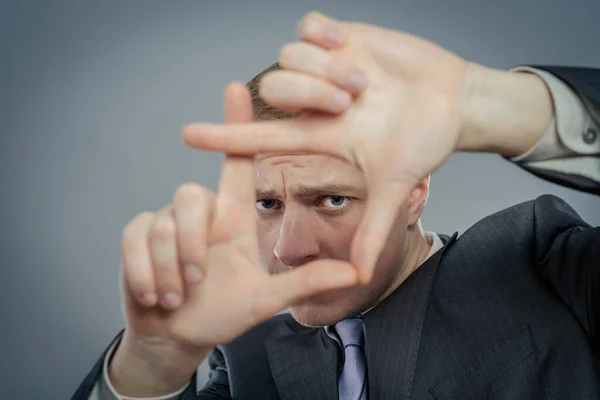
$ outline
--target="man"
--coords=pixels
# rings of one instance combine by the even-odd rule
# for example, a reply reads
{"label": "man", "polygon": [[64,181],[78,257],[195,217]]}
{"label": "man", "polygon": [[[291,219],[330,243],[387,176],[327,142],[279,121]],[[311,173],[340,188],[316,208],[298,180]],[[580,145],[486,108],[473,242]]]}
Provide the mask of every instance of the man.
{"label": "man", "polygon": [[[243,85],[231,84],[225,94],[226,125],[197,124],[186,127],[183,138],[193,147],[226,152],[218,195],[190,183],[176,191],[173,204],[157,213],[141,213],[123,230],[123,296],[127,325],[82,384],[73,398],[109,399],[114,397],[204,399],[293,399],[600,398],[600,229],[588,226],[563,200],[547,195],[488,216],[457,238],[424,231],[419,220],[428,195],[429,175],[454,151],[479,151],[499,153],[541,177],[593,193],[600,193],[600,175],[598,127],[600,71],[574,68],[524,68],[522,73],[499,71],[472,64],[420,38],[372,26],[332,20],[320,14],[309,14],[300,25],[301,41],[283,48],[278,67],[250,82],[250,93]],[[204,388],[197,388],[193,376],[198,364],[209,355],[211,378]],[[290,314],[271,316],[288,307]]]}

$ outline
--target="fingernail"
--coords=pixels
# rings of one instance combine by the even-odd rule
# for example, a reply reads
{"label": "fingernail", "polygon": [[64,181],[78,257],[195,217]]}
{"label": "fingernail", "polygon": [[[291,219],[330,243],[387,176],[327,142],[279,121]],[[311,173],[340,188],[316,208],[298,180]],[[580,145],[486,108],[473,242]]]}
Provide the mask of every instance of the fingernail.
{"label": "fingernail", "polygon": [[162,296],[161,303],[163,307],[172,309],[176,308],[180,305],[181,301],[180,297],[177,293],[173,292],[167,292]]}
{"label": "fingernail", "polygon": [[359,91],[363,89],[367,86],[367,80],[365,76],[361,73],[353,73],[349,76],[348,81],[348,85],[350,89],[355,91]]}
{"label": "fingernail", "polygon": [[191,264],[184,266],[184,277],[186,281],[192,283],[196,283],[202,280],[203,276],[203,274],[201,270],[195,265]]}
{"label": "fingernail", "polygon": [[154,293],[148,292],[140,295],[140,300],[144,305],[149,306],[154,306],[156,302],[156,296]]}
{"label": "fingernail", "polygon": [[333,99],[333,104],[334,108],[343,110],[347,108],[350,104],[351,100],[352,100],[350,95],[347,92],[343,91],[336,91],[336,92]]}

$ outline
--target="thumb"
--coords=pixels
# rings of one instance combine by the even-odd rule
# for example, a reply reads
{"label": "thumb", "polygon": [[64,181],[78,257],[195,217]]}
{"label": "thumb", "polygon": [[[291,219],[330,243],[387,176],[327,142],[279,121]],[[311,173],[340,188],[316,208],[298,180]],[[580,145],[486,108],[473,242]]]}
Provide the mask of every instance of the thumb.
{"label": "thumb", "polygon": [[345,288],[353,286],[357,284],[357,272],[354,266],[348,262],[336,260],[317,260],[295,268],[289,271],[275,275],[270,278],[270,286],[268,291],[273,297],[275,308],[282,309],[294,304],[301,302],[315,295],[332,290]]}
{"label": "thumb", "polygon": [[371,279],[377,262],[387,242],[391,231],[396,221],[399,212],[407,200],[414,184],[409,179],[401,180],[395,179],[378,179],[376,184],[369,188],[366,210],[352,242],[351,259],[358,270],[360,284],[367,284]]}

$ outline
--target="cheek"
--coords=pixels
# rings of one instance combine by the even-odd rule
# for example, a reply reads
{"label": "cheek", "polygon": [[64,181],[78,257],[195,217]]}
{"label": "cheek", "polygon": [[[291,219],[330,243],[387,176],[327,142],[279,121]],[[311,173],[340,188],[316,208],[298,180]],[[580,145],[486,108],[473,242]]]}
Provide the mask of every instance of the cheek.
{"label": "cheek", "polygon": [[327,234],[323,240],[323,246],[332,258],[343,260],[349,260],[352,242],[358,225],[350,221],[339,220],[329,224]]}
{"label": "cheek", "polygon": [[274,250],[276,244],[279,227],[277,220],[273,219],[258,219],[257,224],[257,228],[259,253],[262,263],[267,267],[272,264],[275,259]]}
{"label": "cheek", "polygon": [[322,233],[321,236],[322,247],[329,258],[333,258],[341,260],[349,260],[352,242],[361,220],[362,214],[362,207],[357,207],[346,214],[336,217],[326,217],[322,219],[319,228]]}

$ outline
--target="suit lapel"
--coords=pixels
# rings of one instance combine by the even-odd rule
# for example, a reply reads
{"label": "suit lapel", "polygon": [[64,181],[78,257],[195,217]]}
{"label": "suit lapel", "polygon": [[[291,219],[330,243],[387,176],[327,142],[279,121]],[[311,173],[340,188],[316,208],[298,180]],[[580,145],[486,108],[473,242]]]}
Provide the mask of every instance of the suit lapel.
{"label": "suit lapel", "polygon": [[272,374],[280,396],[282,400],[329,399],[334,400],[338,398],[337,377],[337,369],[342,356],[337,343],[328,337],[323,328],[310,328],[304,327],[294,321],[288,321],[287,326],[271,335],[265,343]]}
{"label": "suit lapel", "polygon": [[365,330],[365,346],[368,374],[369,399],[373,400],[394,399],[410,399],[422,328],[430,292],[437,267],[443,253],[457,237],[456,232],[451,238],[441,237],[445,243],[444,247],[431,257],[413,273],[388,297],[364,316]]}

